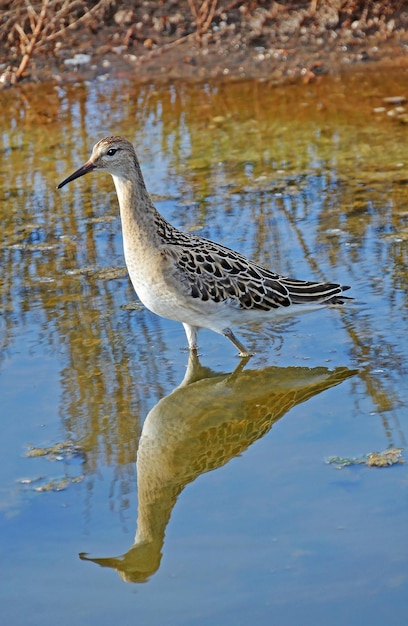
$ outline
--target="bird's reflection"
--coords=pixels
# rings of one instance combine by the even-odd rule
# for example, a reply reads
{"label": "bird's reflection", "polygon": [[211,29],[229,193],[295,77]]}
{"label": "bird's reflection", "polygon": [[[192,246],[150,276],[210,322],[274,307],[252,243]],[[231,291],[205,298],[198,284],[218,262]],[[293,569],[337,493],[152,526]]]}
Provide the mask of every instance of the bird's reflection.
{"label": "bird's reflection", "polygon": [[186,374],[181,384],[156,404],[148,414],[143,426],[137,456],[138,513],[136,534],[133,546],[125,554],[114,557],[92,558],[80,553],[80,559],[92,561],[102,566],[114,568],[126,582],[144,582],[159,569],[166,527],[177,498],[185,486],[203,473],[218,468],[242,452],[263,435],[292,407],[337,384],[356,373],[346,368],[329,369],[322,367],[313,368],[299,367],[268,367],[257,370],[244,370],[246,360],[242,361],[234,373],[220,374],[202,366],[196,354],[191,353]]}

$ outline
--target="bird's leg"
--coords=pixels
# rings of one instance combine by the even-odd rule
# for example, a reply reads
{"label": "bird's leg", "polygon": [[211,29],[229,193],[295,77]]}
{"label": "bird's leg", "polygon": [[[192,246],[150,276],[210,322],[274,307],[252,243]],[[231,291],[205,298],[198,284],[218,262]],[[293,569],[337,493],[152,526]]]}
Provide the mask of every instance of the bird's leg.
{"label": "bird's leg", "polygon": [[194,326],[191,325],[183,322],[184,329],[187,337],[189,348],[191,350],[197,350],[198,347],[197,344],[198,327]]}
{"label": "bird's leg", "polygon": [[224,328],[222,332],[222,334],[232,342],[239,351],[239,356],[242,357],[248,357],[253,356],[254,353],[247,350],[244,346],[235,336],[230,328]]}

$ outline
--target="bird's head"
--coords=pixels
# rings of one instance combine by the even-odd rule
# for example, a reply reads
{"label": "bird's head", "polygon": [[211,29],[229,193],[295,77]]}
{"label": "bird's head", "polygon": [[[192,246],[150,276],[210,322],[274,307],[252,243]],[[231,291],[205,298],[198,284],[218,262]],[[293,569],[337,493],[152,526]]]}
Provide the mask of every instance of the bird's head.
{"label": "bird's head", "polygon": [[95,144],[89,160],[59,184],[58,190],[68,183],[94,170],[101,170],[106,171],[112,175],[120,177],[125,175],[131,163],[135,161],[136,157],[133,145],[127,140],[118,136],[111,136],[102,139]]}

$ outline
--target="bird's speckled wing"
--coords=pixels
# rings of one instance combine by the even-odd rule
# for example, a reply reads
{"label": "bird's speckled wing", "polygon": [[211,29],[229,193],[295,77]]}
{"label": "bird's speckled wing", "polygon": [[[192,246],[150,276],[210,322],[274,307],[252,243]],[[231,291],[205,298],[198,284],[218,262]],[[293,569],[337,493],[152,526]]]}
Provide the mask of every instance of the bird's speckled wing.
{"label": "bird's speckled wing", "polygon": [[180,242],[173,241],[171,245],[166,244],[166,251],[172,258],[178,280],[183,282],[187,291],[192,297],[217,302],[227,301],[238,308],[267,311],[281,307],[288,307],[293,304],[328,303],[341,303],[343,299],[338,297],[346,287],[335,284],[312,282],[283,277],[253,262],[236,252],[209,240],[180,233]]}

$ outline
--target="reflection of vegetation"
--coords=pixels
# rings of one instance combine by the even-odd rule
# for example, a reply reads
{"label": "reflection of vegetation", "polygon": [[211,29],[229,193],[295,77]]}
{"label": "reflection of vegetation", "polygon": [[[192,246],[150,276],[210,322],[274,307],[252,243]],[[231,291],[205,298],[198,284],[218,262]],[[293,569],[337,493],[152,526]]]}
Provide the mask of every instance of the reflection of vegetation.
{"label": "reflection of vegetation", "polygon": [[[106,128],[135,140],[149,187],[160,196],[159,207],[178,227],[198,229],[285,273],[314,275],[350,281],[358,304],[341,314],[353,359],[359,367],[365,391],[354,396],[357,409],[367,396],[384,418],[384,433],[391,439],[393,413],[403,402],[406,350],[408,240],[399,236],[407,225],[408,188],[403,167],[406,151],[406,132],[393,117],[371,113],[385,94],[401,91],[401,72],[329,79],[308,87],[294,85],[282,88],[256,82],[156,88],[123,82],[108,88],[103,85],[32,89],[3,94],[0,145],[0,218],[2,223],[0,297],[0,364],[17,338],[29,331],[35,336],[30,349],[48,351],[60,363],[61,415],[67,435],[85,446],[89,471],[94,471],[100,458],[118,469],[135,460],[140,418],[174,381],[173,364],[167,360],[159,322],[138,309],[125,273],[115,195],[109,180],[99,176],[62,194],[55,193],[55,184],[87,156],[90,140]],[[150,354],[160,354],[160,364]]]}
{"label": "reflection of vegetation", "polygon": [[201,366],[196,355],[190,354],[186,375],[182,383],[171,393],[159,401],[147,415],[140,438],[137,460],[138,502],[138,521],[134,545],[122,556],[91,559],[82,554],[80,558],[116,569],[124,580],[131,582],[144,582],[159,568],[166,527],[179,495],[186,485],[203,473],[216,469],[229,462],[233,457],[241,455],[248,447],[267,433],[278,420],[296,405],[340,383],[356,373],[345,368],[330,371],[323,367],[313,368],[291,367],[287,368],[269,367],[258,370],[244,370],[244,360],[231,374],[219,374]]}

